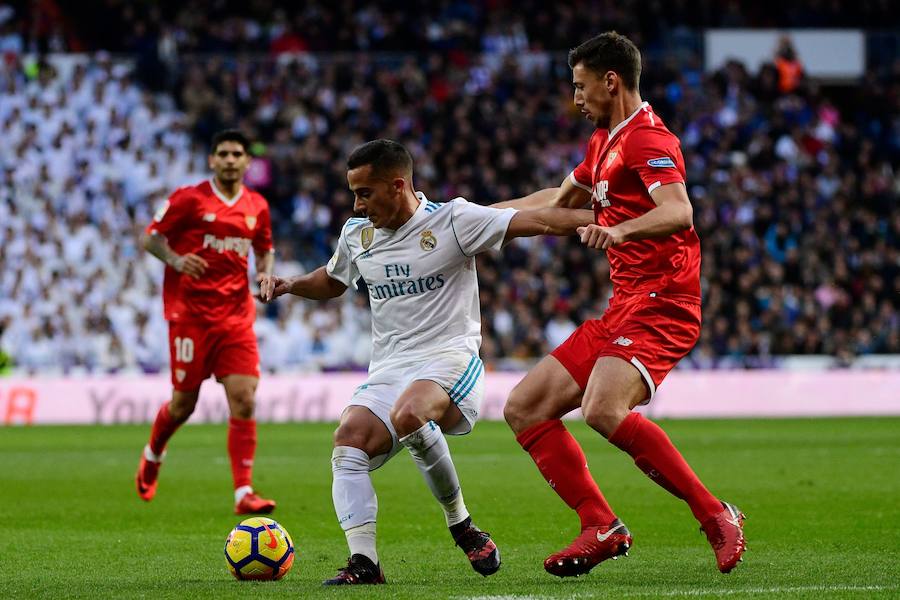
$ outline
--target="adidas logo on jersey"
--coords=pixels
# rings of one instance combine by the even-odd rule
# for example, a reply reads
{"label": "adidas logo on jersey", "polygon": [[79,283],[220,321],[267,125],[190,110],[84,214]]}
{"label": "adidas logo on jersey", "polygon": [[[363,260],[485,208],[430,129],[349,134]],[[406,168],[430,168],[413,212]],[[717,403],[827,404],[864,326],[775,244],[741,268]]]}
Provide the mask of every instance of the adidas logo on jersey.
{"label": "adidas logo on jersey", "polygon": [[629,346],[633,344],[633,340],[623,336],[620,336],[612,343],[623,346]]}

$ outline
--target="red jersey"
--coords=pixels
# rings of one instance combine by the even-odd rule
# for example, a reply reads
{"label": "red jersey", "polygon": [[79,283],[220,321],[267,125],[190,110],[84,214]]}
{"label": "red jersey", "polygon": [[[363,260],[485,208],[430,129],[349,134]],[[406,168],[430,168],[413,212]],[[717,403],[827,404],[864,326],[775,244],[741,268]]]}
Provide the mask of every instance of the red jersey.
{"label": "red jersey", "polygon": [[165,270],[163,294],[165,318],[170,321],[184,320],[233,324],[253,324],[255,309],[248,281],[248,254],[252,248],[258,252],[268,252],[273,250],[269,203],[259,194],[243,186],[237,198],[229,200],[209,180],[194,186],[187,186],[177,189],[159,210],[146,230],[147,234],[158,233],[165,236],[172,249],[179,254],[194,253],[207,261],[208,267],[199,279],[179,273],[167,265]]}
{"label": "red jersey", "polygon": [[[679,141],[645,101],[634,113],[612,130],[597,129],[591,137],[585,158],[570,175],[571,181],[577,186],[590,192],[597,225],[612,226],[640,216],[656,207],[649,193],[658,187],[672,183],[686,183],[685,169]],[[700,302],[700,247],[698,237],[693,227],[667,236],[626,242],[607,249],[615,296],[630,296],[654,293],[689,302]]]}

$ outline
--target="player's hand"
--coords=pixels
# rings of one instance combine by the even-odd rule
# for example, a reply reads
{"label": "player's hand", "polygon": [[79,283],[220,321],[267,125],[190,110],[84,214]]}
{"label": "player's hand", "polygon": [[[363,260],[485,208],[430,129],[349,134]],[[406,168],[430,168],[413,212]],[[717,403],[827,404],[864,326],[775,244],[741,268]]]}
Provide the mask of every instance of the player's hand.
{"label": "player's hand", "polygon": [[208,266],[207,261],[197,255],[192,253],[188,253],[180,256],[173,260],[171,265],[177,272],[185,274],[196,279],[200,277]]}
{"label": "player's hand", "polygon": [[260,292],[258,298],[263,302],[267,303],[282,295],[288,293],[289,283],[287,280],[274,275],[259,274],[258,277],[260,288]]}
{"label": "player's hand", "polygon": [[602,250],[605,250],[611,247],[622,243],[626,241],[623,233],[616,227],[607,227],[591,224],[583,227],[579,227],[576,231],[580,237],[582,243],[589,247]]}

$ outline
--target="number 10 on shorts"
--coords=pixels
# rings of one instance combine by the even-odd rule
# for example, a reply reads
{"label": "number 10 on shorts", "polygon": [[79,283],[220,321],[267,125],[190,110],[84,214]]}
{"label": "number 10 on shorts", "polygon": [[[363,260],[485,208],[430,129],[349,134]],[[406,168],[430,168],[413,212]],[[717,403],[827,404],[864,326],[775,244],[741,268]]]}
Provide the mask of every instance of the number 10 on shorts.
{"label": "number 10 on shorts", "polygon": [[175,356],[176,362],[191,363],[194,356],[194,343],[192,339],[187,337],[175,337],[174,342]]}

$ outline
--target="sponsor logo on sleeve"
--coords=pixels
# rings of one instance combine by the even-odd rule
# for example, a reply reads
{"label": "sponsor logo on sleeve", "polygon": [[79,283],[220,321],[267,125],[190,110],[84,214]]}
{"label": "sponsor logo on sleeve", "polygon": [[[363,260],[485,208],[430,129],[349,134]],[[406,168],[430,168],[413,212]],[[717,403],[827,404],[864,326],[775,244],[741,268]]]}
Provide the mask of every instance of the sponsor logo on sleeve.
{"label": "sponsor logo on sleeve", "polygon": [[661,168],[675,168],[676,166],[675,162],[669,157],[662,157],[658,158],[647,160],[647,164],[652,167]]}
{"label": "sponsor logo on sleeve", "polygon": [[363,250],[368,250],[372,243],[374,238],[374,227],[366,227],[361,230],[360,235],[360,242]]}

